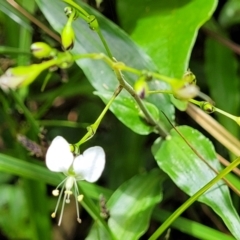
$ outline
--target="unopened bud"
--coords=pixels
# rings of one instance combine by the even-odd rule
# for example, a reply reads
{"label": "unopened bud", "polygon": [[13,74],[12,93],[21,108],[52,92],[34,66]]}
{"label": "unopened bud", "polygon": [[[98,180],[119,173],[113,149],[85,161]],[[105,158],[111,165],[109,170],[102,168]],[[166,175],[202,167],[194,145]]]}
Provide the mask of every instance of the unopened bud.
{"label": "unopened bud", "polygon": [[74,47],[74,43],[75,37],[73,29],[71,25],[67,24],[64,28],[61,35],[62,42],[62,46],[64,50],[70,50]]}
{"label": "unopened bud", "polygon": [[145,77],[142,77],[136,81],[134,85],[134,89],[138,96],[142,99],[143,99],[147,96],[148,92],[148,86],[145,80]]}
{"label": "unopened bud", "polygon": [[201,102],[200,108],[206,112],[206,113],[210,113],[209,114],[214,112],[215,111],[215,107],[211,104],[208,102]]}
{"label": "unopened bud", "polygon": [[190,70],[189,68],[185,73],[184,72],[183,78],[186,82],[188,84],[196,84],[197,80],[196,81],[196,77]]}
{"label": "unopened bud", "polygon": [[49,46],[49,45],[43,42],[37,42],[32,44],[30,50],[31,48],[32,53],[35,57],[40,59],[45,58],[47,58],[55,56],[57,51]]}

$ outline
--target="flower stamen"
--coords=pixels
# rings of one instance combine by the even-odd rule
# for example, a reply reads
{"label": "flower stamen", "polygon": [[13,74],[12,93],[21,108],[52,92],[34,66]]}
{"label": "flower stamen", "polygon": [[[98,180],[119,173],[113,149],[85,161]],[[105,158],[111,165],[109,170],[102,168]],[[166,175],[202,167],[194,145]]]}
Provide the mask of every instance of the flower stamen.
{"label": "flower stamen", "polygon": [[[77,219],[78,223],[81,223],[82,222],[80,218],[79,206],[78,201],[79,194],[78,187],[76,181],[74,183],[74,191],[75,199],[76,207],[77,215]],[[81,195],[82,197],[83,199],[83,195]]]}
{"label": "flower stamen", "polygon": [[[64,188],[62,188],[60,192],[60,195],[59,195],[57,203],[54,211],[51,215],[52,218],[55,218],[56,217],[56,213],[58,209],[59,204],[62,197],[63,192]],[[54,192],[58,191],[59,194],[59,190],[57,189],[56,189],[52,191]],[[53,195],[55,196],[54,193]]]}

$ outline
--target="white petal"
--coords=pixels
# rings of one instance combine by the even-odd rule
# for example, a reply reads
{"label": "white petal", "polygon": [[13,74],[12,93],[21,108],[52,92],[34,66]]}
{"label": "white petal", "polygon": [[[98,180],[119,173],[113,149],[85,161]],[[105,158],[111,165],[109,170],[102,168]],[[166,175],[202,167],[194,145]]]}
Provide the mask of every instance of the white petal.
{"label": "white petal", "polygon": [[73,164],[73,168],[78,177],[84,179],[89,182],[94,182],[98,180],[98,179],[101,175],[105,165],[105,154],[103,148],[99,147],[100,146],[96,146],[90,148],[83,152],[83,154],[75,158]]}
{"label": "white petal", "polygon": [[72,163],[74,158],[72,153],[70,150],[69,144],[63,137],[59,136],[55,137],[47,151],[46,156],[46,164],[49,169],[50,170],[54,172],[67,172]]}

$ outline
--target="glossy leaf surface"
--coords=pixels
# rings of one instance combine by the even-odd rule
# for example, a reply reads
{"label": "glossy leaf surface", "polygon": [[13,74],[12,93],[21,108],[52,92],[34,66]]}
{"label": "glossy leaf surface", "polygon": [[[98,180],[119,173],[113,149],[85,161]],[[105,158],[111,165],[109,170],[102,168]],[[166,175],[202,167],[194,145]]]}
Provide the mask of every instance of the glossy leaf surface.
{"label": "glossy leaf surface", "polygon": [[[180,135],[173,129],[168,140],[163,141],[159,141],[159,139],[155,142],[152,150],[155,158],[160,168],[168,174],[178,187],[191,196],[194,194],[216,176],[216,174],[196,155],[184,141]],[[240,236],[240,220],[238,215],[232,204],[228,188],[222,180],[200,197],[199,200],[209,206],[220,216],[234,236]],[[216,170],[220,171],[221,167],[216,157],[215,151],[210,141],[200,133],[198,131],[186,126],[182,126],[177,128],[181,133],[207,162]]]}
{"label": "glossy leaf surface", "polygon": [[[115,239],[127,239],[136,240],[146,231],[148,227],[151,214],[154,207],[162,198],[161,191],[161,184],[165,177],[162,176],[158,170],[152,170],[151,172],[140,175],[135,176],[120,186],[112,195],[107,203],[107,207],[109,210],[110,217],[108,221],[108,225],[114,235]],[[98,234],[106,237],[99,227],[97,232],[97,225],[95,224],[89,235],[87,239],[97,239]]]}

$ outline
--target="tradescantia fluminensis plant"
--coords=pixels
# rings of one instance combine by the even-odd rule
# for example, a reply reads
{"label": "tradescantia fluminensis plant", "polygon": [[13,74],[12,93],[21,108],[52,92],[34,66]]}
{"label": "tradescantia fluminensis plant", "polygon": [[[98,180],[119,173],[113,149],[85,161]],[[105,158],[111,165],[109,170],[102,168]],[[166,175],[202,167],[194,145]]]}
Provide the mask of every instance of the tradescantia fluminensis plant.
{"label": "tradescantia fluminensis plant", "polygon": [[[59,196],[56,209],[52,215],[53,218],[58,217],[57,208],[62,203],[58,226],[64,219],[64,207],[70,203],[71,196],[75,195],[77,212],[76,217],[79,224],[85,220],[79,217],[79,202],[93,218],[93,224],[87,235],[87,239],[139,239],[148,229],[154,207],[161,202],[165,195],[162,184],[170,179],[184,192],[189,195],[188,199],[148,235],[149,239],[157,239],[161,236],[165,236],[167,231],[178,217],[197,200],[209,206],[223,221],[233,237],[240,240],[240,218],[232,203],[229,188],[238,196],[240,195],[240,185],[234,175],[227,176],[240,162],[240,158],[236,158],[228,167],[224,168],[220,165],[213,144],[200,132],[188,126],[175,126],[175,107],[184,111],[191,102],[207,113],[217,112],[230,118],[240,125],[240,118],[230,114],[214,106],[213,101],[203,93],[197,85],[196,76],[188,69],[190,53],[199,27],[213,15],[217,2],[204,0],[187,1],[180,3],[173,1],[157,3],[153,1],[138,1],[137,6],[133,8],[136,21],[128,24],[130,18],[125,15],[123,8],[135,6],[136,2],[118,1],[119,16],[122,16],[122,25],[128,27],[133,39],[147,51],[148,55],[139,47],[118,27],[99,13],[82,2],[68,0],[58,1],[36,0],[37,4],[51,25],[61,36],[62,52],[44,42],[36,42],[31,45],[32,55],[43,61],[27,66],[18,66],[7,70],[0,78],[0,85],[3,91],[1,97],[4,103],[6,97],[11,96],[22,110],[29,124],[22,131],[36,137],[41,125],[41,114],[32,114],[24,105],[21,91],[34,81],[39,81],[39,77],[46,70],[58,69],[71,71],[75,61],[95,89],[94,93],[103,100],[105,106],[92,125],[88,124],[86,133],[82,135],[74,134],[75,143],[70,144],[61,136],[53,135],[51,144],[46,150],[46,167],[16,159],[1,153],[0,170],[24,177],[48,183],[57,187],[53,192],[53,196]],[[120,121],[134,132],[140,135],[155,134],[155,140],[150,148],[157,165],[147,172],[146,166],[136,165],[136,173],[141,167],[143,173],[137,174],[112,191],[96,187],[91,189],[91,183],[97,181],[102,173],[106,176],[109,174],[107,153],[105,164],[105,154],[103,148],[99,146],[92,147],[91,141],[98,136],[98,129],[109,109]],[[49,227],[49,220],[43,220],[33,217],[33,223],[37,229],[34,235],[36,239],[48,239],[46,231]],[[123,157],[129,155],[128,161],[136,163],[133,152],[139,149],[134,149],[130,139],[123,140],[129,142],[124,148],[119,144],[119,150]],[[206,236],[197,234],[198,238],[213,239],[235,239],[220,232],[211,232]],[[119,179],[128,167],[122,164],[115,173],[114,177]],[[102,193],[107,200],[99,206],[90,198],[97,199]],[[34,152],[34,143],[26,139],[22,144],[29,149],[29,145],[33,144],[30,148]],[[40,189],[43,187],[29,183],[29,189]],[[113,139],[117,150],[119,138],[116,134]],[[54,98],[60,97],[64,90],[64,84],[62,90],[56,93]],[[80,85],[80,78],[73,85],[73,89]],[[90,143],[90,147],[83,152],[84,144]],[[201,9],[196,16],[189,13]],[[144,10],[148,3],[149,12]],[[97,145],[101,145],[101,139],[98,139]],[[57,184],[63,187],[59,192]],[[156,209],[156,216],[161,215]],[[59,175],[53,172],[63,172]],[[90,183],[83,182],[78,180],[85,180]],[[184,17],[188,13],[189,18]],[[69,82],[73,81],[70,76]],[[74,95],[78,97],[77,91]]]}

